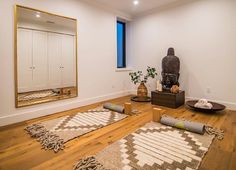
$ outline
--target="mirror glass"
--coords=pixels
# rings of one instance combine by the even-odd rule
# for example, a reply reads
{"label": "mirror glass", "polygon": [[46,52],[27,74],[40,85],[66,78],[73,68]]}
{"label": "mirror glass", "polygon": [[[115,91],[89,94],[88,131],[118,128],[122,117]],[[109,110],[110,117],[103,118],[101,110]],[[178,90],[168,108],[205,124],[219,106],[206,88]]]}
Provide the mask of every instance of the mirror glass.
{"label": "mirror glass", "polygon": [[16,5],[15,10],[15,52],[16,96],[16,107],[20,107],[64,99],[75,97],[77,96],[77,28],[77,23],[76,19],[60,16],[46,12]]}

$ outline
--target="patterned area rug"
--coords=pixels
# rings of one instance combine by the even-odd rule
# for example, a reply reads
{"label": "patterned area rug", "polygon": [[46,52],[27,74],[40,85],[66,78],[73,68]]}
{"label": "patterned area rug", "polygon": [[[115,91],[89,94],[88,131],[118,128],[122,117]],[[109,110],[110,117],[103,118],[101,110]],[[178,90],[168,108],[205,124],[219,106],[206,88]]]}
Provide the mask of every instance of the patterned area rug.
{"label": "patterned area rug", "polygon": [[63,144],[68,141],[75,138],[92,131],[103,127],[121,120],[127,117],[127,115],[115,112],[105,109],[93,109],[95,110],[90,110],[86,112],[77,113],[77,114],[54,119],[36,124],[31,125],[26,127],[25,130],[33,137],[37,138],[37,140],[41,142],[44,149],[51,149],[56,152],[64,148]]}
{"label": "patterned area rug", "polygon": [[76,170],[89,169],[89,168],[103,170],[107,169],[112,170],[155,170],[159,169],[164,170],[189,170],[198,168],[212,141],[214,136],[206,134],[200,135],[186,131],[177,129],[157,123],[152,122],[147,124],[143,127],[139,129],[135,132],[112,144],[101,151],[94,156],[83,159],[79,161],[75,168]]}
{"label": "patterned area rug", "polygon": [[34,93],[24,94],[18,94],[18,101],[25,101],[37,99],[43,98],[51,96],[55,96],[59,94],[55,93],[51,90],[45,90],[47,91],[32,92]]}

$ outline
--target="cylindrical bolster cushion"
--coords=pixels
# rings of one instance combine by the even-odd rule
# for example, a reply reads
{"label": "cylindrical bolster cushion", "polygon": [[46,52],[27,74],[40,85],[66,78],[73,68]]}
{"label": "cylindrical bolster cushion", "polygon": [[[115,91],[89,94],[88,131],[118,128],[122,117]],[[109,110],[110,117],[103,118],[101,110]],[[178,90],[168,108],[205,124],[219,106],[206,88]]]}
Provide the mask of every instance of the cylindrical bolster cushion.
{"label": "cylindrical bolster cushion", "polygon": [[160,122],[163,124],[170,126],[175,127],[186,130],[197,133],[202,134],[204,133],[204,124],[200,123],[187,121],[183,120],[176,119],[171,117],[166,116],[162,116]]}
{"label": "cylindrical bolster cushion", "polygon": [[103,106],[103,108],[111,110],[116,112],[123,113],[124,113],[124,107],[119,105],[117,105],[110,103],[105,103]]}

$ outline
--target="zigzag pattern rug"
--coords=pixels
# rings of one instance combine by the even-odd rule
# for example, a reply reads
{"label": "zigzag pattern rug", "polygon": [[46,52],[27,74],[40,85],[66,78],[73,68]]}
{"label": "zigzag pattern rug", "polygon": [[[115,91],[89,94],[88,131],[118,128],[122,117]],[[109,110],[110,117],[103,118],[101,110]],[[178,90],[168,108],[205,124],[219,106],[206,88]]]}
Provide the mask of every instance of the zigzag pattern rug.
{"label": "zigzag pattern rug", "polygon": [[105,109],[96,109],[94,110],[90,110],[86,112],[76,113],[78,114],[63,117],[35,124],[27,126],[25,129],[31,136],[37,138],[37,140],[41,142],[44,149],[52,149],[56,152],[63,148],[63,144],[68,141],[75,138],[92,131],[103,127],[121,120],[127,117],[127,115],[115,112]]}
{"label": "zigzag pattern rug", "polygon": [[152,122],[147,124],[133,133],[112,144],[101,151],[94,156],[83,159],[79,162],[75,168],[76,170],[89,169],[91,165],[98,168],[94,168],[92,169],[107,170],[155,170],[159,169],[164,170],[190,170],[198,168],[212,141],[214,137],[207,134],[201,135],[182,130],[177,129],[157,123]]}
{"label": "zigzag pattern rug", "polygon": [[51,90],[45,90],[47,91],[42,91],[26,94],[18,94],[18,101],[27,101],[37,99],[43,98],[51,96],[55,96],[59,94],[55,93]]}

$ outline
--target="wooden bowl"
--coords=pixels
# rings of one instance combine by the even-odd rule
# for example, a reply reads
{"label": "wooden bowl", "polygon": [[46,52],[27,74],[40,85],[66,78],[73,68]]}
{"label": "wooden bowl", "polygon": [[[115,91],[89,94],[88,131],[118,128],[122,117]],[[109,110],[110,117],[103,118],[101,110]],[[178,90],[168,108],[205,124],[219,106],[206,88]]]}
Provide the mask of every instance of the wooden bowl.
{"label": "wooden bowl", "polygon": [[137,96],[132,96],[131,99],[132,101],[139,102],[150,102],[151,100],[151,98],[147,96],[148,97],[143,97],[141,98]]}
{"label": "wooden bowl", "polygon": [[192,108],[197,111],[204,112],[212,112],[221,111],[225,109],[226,107],[224,105],[217,103],[209,101],[208,102],[212,104],[213,107],[210,109],[198,108],[194,106],[198,101],[199,100],[189,100],[191,101],[187,101],[186,104],[188,106],[191,108]]}

